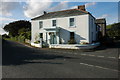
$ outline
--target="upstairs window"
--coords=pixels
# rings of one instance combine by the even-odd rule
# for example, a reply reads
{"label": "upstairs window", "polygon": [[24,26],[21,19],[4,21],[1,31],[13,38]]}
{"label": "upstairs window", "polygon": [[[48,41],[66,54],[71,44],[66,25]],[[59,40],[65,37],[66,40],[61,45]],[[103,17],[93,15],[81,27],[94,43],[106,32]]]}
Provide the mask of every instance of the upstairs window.
{"label": "upstairs window", "polygon": [[75,22],[74,18],[70,18],[69,20],[70,26],[75,26]]}
{"label": "upstairs window", "polygon": [[41,20],[39,23],[39,28],[43,28],[43,22]]}
{"label": "upstairs window", "polygon": [[56,20],[52,20],[52,26],[56,26]]}

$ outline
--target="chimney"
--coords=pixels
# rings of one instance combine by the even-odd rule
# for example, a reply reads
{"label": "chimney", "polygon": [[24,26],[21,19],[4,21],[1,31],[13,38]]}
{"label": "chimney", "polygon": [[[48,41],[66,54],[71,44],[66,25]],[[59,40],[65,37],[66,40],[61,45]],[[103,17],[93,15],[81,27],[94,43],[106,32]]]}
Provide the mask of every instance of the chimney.
{"label": "chimney", "polygon": [[47,12],[45,11],[42,13],[47,14]]}
{"label": "chimney", "polygon": [[85,6],[86,5],[81,5],[77,7],[79,8],[78,9],[85,11],[86,11]]}

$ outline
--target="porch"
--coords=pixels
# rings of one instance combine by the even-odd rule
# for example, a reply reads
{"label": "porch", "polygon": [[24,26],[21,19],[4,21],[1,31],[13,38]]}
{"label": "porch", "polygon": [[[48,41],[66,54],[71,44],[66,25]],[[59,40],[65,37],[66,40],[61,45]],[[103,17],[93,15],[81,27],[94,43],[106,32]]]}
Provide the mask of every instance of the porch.
{"label": "porch", "polygon": [[52,27],[48,28],[44,28],[44,29],[46,33],[46,42],[48,45],[53,44],[59,44],[60,42],[60,27]]}

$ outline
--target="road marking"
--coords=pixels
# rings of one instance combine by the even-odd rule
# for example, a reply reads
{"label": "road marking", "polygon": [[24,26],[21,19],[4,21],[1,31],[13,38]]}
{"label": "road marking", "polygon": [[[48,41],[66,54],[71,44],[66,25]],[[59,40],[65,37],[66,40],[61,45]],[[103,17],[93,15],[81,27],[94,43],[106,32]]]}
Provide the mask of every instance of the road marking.
{"label": "road marking", "polygon": [[99,57],[103,58],[105,56],[96,56]]}
{"label": "road marking", "polygon": [[89,66],[93,67],[95,65],[92,65],[84,63],[80,63],[80,64]]}
{"label": "road marking", "polygon": [[[87,56],[96,57],[103,58],[107,58],[116,59],[116,57],[110,57],[100,56],[89,54],[78,54],[82,56]],[[64,52],[54,51],[55,52],[59,53],[63,53],[74,54],[72,53]],[[77,53],[73,53],[76,55],[77,55]],[[119,58],[120,60],[120,55]],[[51,52],[52,52],[52,51],[51,50]]]}
{"label": "road marking", "polygon": [[87,55],[90,56],[96,56],[94,55]]}
{"label": "road marking", "polygon": [[116,59],[115,57],[107,57],[109,58]]}
{"label": "road marking", "polygon": [[110,68],[105,68],[100,66],[95,66],[95,67],[104,69],[108,69]]}
{"label": "road marking", "polygon": [[84,56],[88,54],[81,54],[79,55],[84,55]]}
{"label": "road marking", "polygon": [[103,69],[110,70],[114,71],[119,72],[118,70],[107,68],[101,66],[97,66],[89,64],[83,63],[79,63],[82,65],[93,67],[99,68]]}

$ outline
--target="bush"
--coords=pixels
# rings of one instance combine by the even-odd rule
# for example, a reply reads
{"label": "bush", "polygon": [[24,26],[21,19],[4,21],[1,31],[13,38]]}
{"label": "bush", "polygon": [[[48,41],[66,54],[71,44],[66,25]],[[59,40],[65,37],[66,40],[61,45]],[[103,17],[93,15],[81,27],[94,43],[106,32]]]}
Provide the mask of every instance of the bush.
{"label": "bush", "polygon": [[68,42],[68,44],[76,44],[76,41],[74,39],[70,39]]}
{"label": "bush", "polygon": [[88,43],[83,41],[81,42],[79,43],[81,44],[88,44]]}
{"label": "bush", "polygon": [[16,41],[24,43],[25,41],[25,37],[21,35],[19,37],[18,35],[18,40]]}
{"label": "bush", "polygon": [[33,43],[39,44],[40,42],[41,41],[36,41]]}

